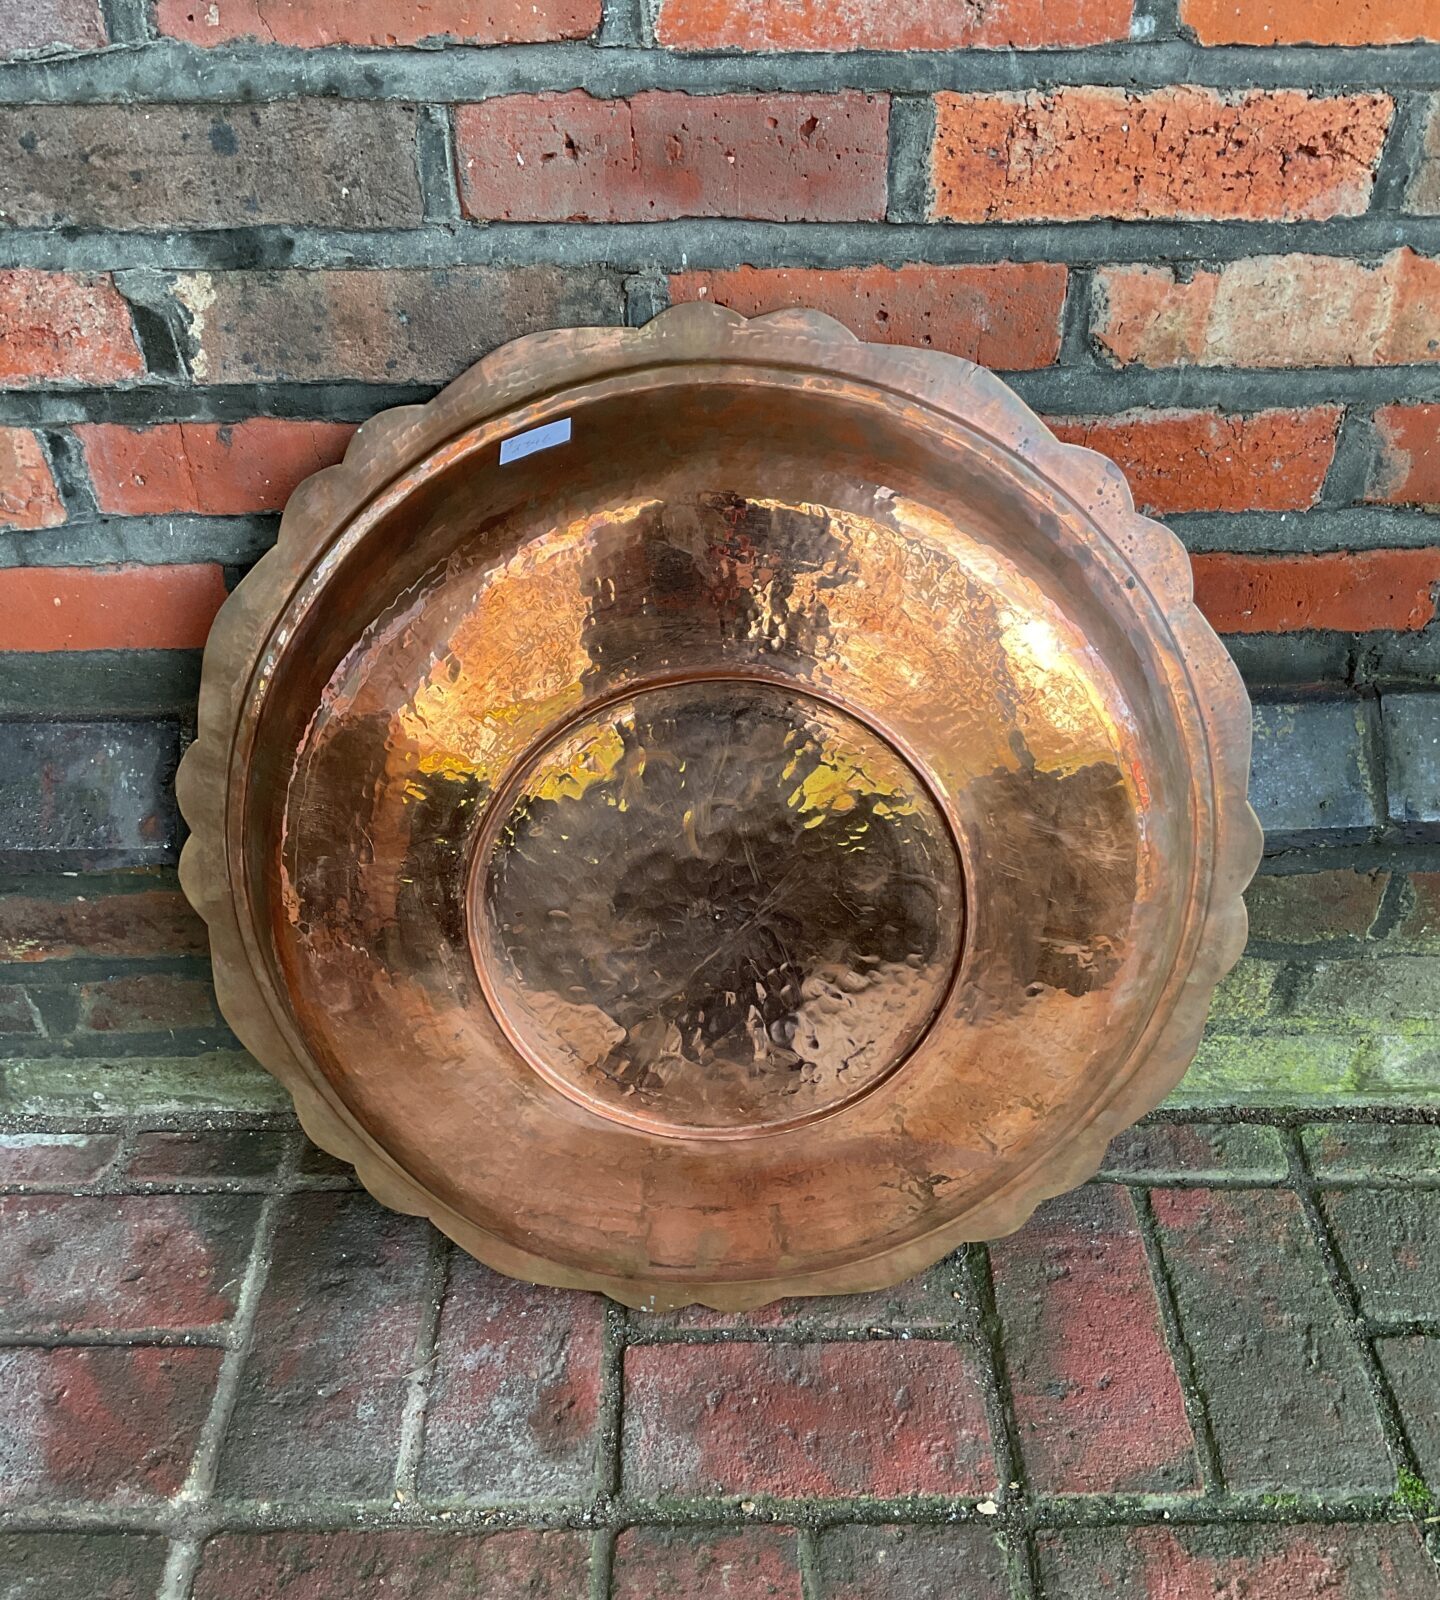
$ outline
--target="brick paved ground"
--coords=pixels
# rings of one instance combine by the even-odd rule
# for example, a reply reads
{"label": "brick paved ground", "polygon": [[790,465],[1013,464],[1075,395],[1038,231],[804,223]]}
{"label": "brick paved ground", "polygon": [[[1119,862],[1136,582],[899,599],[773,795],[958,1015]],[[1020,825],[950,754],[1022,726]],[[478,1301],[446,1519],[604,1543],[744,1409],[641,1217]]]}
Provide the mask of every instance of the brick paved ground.
{"label": "brick paved ground", "polygon": [[1440,1592],[1440,1513],[1425,1486],[1440,1476],[1440,1124],[1354,1120],[1308,1122],[1273,1111],[1247,1121],[1156,1120],[1115,1145],[1101,1181],[1046,1208],[1015,1238],[960,1254],[890,1294],[779,1304],[752,1315],[627,1313],[595,1297],[530,1289],[481,1269],[417,1221],[385,1213],[279,1118],[237,1117],[231,1127],[12,1120],[0,1148],[0,1600],[372,1600],[792,1597],[796,1600],[1201,1600],[1419,1600]]}

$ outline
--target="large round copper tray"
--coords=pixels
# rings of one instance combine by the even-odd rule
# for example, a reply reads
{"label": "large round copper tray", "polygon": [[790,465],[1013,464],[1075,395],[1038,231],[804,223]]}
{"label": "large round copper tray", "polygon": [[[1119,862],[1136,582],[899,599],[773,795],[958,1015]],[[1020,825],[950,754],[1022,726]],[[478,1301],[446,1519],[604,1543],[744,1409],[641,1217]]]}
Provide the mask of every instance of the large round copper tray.
{"label": "large round copper tray", "polygon": [[224,606],[206,655],[199,734],[181,769],[185,888],[210,923],[221,1004],[243,1042],[292,1090],[303,1125],[389,1205],[423,1214],[488,1264],[544,1283],[596,1287],[631,1305],[746,1307],[777,1296],[881,1287],[925,1266],[960,1241],[1013,1230],[1041,1199],[1090,1175],[1110,1137],[1166,1094],[1193,1055],[1213,985],[1238,955],[1260,834],[1246,802],[1249,707],[1229,659],[1192,604],[1189,563],[1173,536],[1135,513],[1122,475],[1098,454],[1062,445],[998,379],[935,351],[868,345],[811,312],[755,318],[688,305],[638,330],[576,330],[521,339],[483,361],[428,405],[387,412],[361,428],[343,463],[308,480],[287,506],[279,542]]}

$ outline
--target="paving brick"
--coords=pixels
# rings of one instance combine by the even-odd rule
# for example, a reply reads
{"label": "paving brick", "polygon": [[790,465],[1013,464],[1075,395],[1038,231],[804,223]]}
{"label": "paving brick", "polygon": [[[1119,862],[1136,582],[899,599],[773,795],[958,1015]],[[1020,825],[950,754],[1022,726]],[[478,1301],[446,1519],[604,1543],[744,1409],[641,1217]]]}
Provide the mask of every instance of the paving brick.
{"label": "paving brick", "polygon": [[543,1532],[525,1529],[480,1536],[414,1531],[283,1532],[258,1535],[222,1534],[205,1543],[193,1591],[194,1600],[358,1600],[363,1595],[395,1600],[577,1600],[587,1592],[588,1534],[571,1531]]}
{"label": "paving brick", "polygon": [[10,854],[14,866],[36,855],[52,866],[98,868],[174,859],[179,828],[171,784],[178,756],[178,730],[172,722],[0,722],[0,857]]}
{"label": "paving brick", "polygon": [[61,1186],[90,1184],[101,1176],[114,1158],[119,1146],[118,1138],[115,1134],[53,1133],[23,1131],[0,1134],[0,1184]]}
{"label": "paving brick", "polygon": [[1178,1178],[1196,1185],[1218,1180],[1281,1181],[1288,1175],[1288,1159],[1277,1129],[1251,1124],[1156,1123],[1131,1129],[1112,1142],[1104,1160],[1102,1175],[1134,1181],[1161,1181]]}
{"label": "paving brick", "polygon": [[898,1527],[854,1526],[827,1529],[818,1536],[816,1600],[951,1600],[1008,1600],[1012,1592],[1007,1578],[1005,1553],[995,1535],[979,1526]]}
{"label": "paving brick", "polygon": [[0,382],[18,388],[54,384],[107,384],[142,375],[145,369],[127,306],[108,275],[81,275],[19,268],[0,271]]}
{"label": "paving brick", "polygon": [[283,1206],[270,1269],[219,1470],[219,1493],[275,1499],[304,1494],[353,1499],[390,1493],[427,1264],[428,1227],[420,1220],[383,1211],[367,1196],[355,1192],[292,1195]]}
{"label": "paving brick", "polygon": [[79,227],[153,231],[168,228],[220,228],[288,223],[331,228],[377,228],[417,224],[424,217],[415,156],[416,108],[394,103],[329,99],[288,99],[240,105],[31,105],[0,108],[0,211],[12,225],[35,228]]}
{"label": "paving brick", "polygon": [[1138,94],[1112,87],[1076,86],[1042,91],[937,95],[936,126],[930,165],[934,218],[965,222],[1064,220],[1102,217],[1279,220],[1315,220],[1365,211],[1394,105],[1386,95],[1315,96],[1297,89],[1230,91],[1179,85]]}
{"label": "paving brick", "polygon": [[1384,695],[1381,701],[1387,748],[1387,776],[1389,816],[1400,823],[1440,823],[1440,694],[1402,693]]}
{"label": "paving brick", "polygon": [[165,1569],[168,1541],[159,1536],[117,1533],[36,1533],[0,1534],[0,1594],[7,1600],[151,1600],[158,1590]]}
{"label": "paving brick", "polygon": [[1440,573],[1440,550],[1389,549],[1313,554],[1256,556],[1216,553],[1193,556],[1196,603],[1218,633],[1233,634],[1327,630],[1356,633],[1378,630],[1419,631],[1435,620]]}
{"label": "paving brick", "polygon": [[1313,1125],[1301,1130],[1301,1136],[1313,1173],[1322,1179],[1339,1178],[1354,1180],[1374,1179],[1397,1183],[1440,1180],[1440,1126],[1341,1122]]}
{"label": "paving brick", "polygon": [[12,59],[99,48],[107,42],[107,35],[98,0],[30,0],[26,5],[9,8],[0,17],[0,59]]}
{"label": "paving brick", "polygon": [[79,1010],[77,1029],[81,1032],[107,1033],[122,1032],[161,1032],[215,1025],[217,1018],[212,985],[206,980],[169,973],[140,973],[80,984],[78,988]]}
{"label": "paving brick", "polygon": [[1424,405],[1394,405],[1377,408],[1373,418],[1377,449],[1366,488],[1367,501],[1440,509],[1440,404]]}
{"label": "paving brick", "polygon": [[1322,1198],[1322,1208],[1332,1228],[1364,1314],[1380,1319],[1440,1319],[1440,1190],[1356,1189],[1326,1193]]}
{"label": "paving brick", "polygon": [[1039,1491],[1064,1493],[1169,1492],[1198,1487],[1192,1437],[1177,1378],[1169,1355],[1145,1253],[1129,1192],[1120,1187],[1096,1185],[1045,1203],[1020,1232],[997,1242],[990,1249],[996,1299],[1005,1328],[1005,1347],[1022,1452],[1030,1484]]}
{"label": "paving brick", "polygon": [[501,97],[455,109],[454,120],[462,208],[479,220],[628,222],[715,216],[781,221],[881,220],[885,216],[888,97],[861,93],[697,96],[658,91],[607,101],[579,91]]}
{"label": "paving brick", "polygon": [[684,1600],[762,1600],[763,1596],[786,1600],[803,1600],[796,1539],[792,1530],[771,1527],[704,1531],[635,1527],[620,1532],[615,1545],[611,1600],[666,1600],[683,1595]]}
{"label": "paving brick", "polygon": [[1316,504],[1334,453],[1341,408],[1320,406],[1301,410],[1272,410],[1243,414],[1190,410],[1133,411],[1114,417],[1047,417],[1047,423],[1060,438],[1103,453],[1121,465],[1140,509],[1159,515],[1201,511],[1286,510],[1306,509]]}
{"label": "paving brick", "polygon": [[0,1329],[35,1333],[101,1330],[183,1329],[221,1323],[231,1317],[249,1253],[259,1208],[254,1197],[203,1195],[72,1197],[47,1195],[0,1198]]}
{"label": "paving brick", "polygon": [[[347,380],[396,383],[447,382],[496,346],[528,333],[550,328],[615,324],[624,320],[620,275],[602,270],[545,266],[502,268],[480,266],[430,271],[415,269],[190,273],[177,278],[175,293],[189,316],[193,374],[198,380],[217,383]],[[335,329],[344,327],[345,338],[335,339]]]}
{"label": "paving brick", "polygon": [[65,522],[66,514],[50,465],[38,435],[28,428],[0,427],[0,529],[33,530],[58,526]]}
{"label": "paving brick", "polygon": [[217,46],[241,39],[304,48],[332,45],[401,46],[443,40],[475,44],[521,43],[587,37],[599,26],[601,0],[434,0],[398,7],[386,0],[306,0],[277,7],[258,0],[158,0],[153,11],[158,32],[200,46]]}
{"label": "paving brick", "polygon": [[987,1427],[974,1359],[963,1347],[942,1343],[889,1341],[795,1346],[753,1344],[632,1347],[625,1356],[624,1477],[628,1490],[644,1496],[765,1495],[792,1497],[831,1495],[985,1494],[996,1488]]}
{"label": "paving brick", "polygon": [[879,266],[849,269],[751,268],[678,273],[669,276],[670,298],[676,303],[707,299],[750,316],[797,306],[820,310],[838,319],[863,340],[940,349],[1000,370],[1028,370],[1051,365],[1058,358],[1068,270],[1058,263],[998,263],[956,266],[908,265],[895,268]]}
{"label": "paving brick", "polygon": [[918,0],[902,8],[879,0],[853,0],[841,9],[810,0],[779,6],[750,4],[747,0],[662,0],[656,25],[660,44],[680,50],[936,50],[966,48],[1020,49],[1071,46],[1126,39],[1130,30],[1131,0],[1003,0],[983,7],[955,6],[944,0]]}
{"label": "paving brick", "polygon": [[1267,834],[1284,835],[1313,830],[1336,832],[1367,830],[1377,825],[1378,816],[1366,784],[1363,710],[1356,701],[1260,702],[1253,707],[1254,756],[1250,790],[1251,801]]}
{"label": "paving brick", "polygon": [[1265,874],[1253,879],[1245,894],[1251,943],[1266,942],[1307,945],[1341,938],[1366,939],[1375,923],[1391,876],[1387,873],[1344,870],[1322,870],[1281,875]]}
{"label": "paving brick", "polygon": [[[63,960],[78,956],[191,956],[208,952],[206,927],[178,889],[146,888],[123,894],[72,893],[65,899],[22,894],[0,895],[0,960],[22,962]],[[138,882],[154,881],[151,873],[136,874]]]}
{"label": "paving brick", "polygon": [[1417,1600],[1436,1591],[1435,1572],[1415,1527],[1404,1525],[1358,1525],[1278,1527],[1233,1524],[1226,1526],[1081,1529],[1041,1533],[1037,1540],[1045,1591],[1068,1600],[1141,1600],[1203,1600],[1223,1596],[1275,1600],[1324,1595],[1326,1600]]}
{"label": "paving brick", "polygon": [[430,1392],[420,1483],[422,1493],[492,1502],[539,1499],[587,1500],[594,1491],[599,1437],[600,1365],[605,1306],[600,1296],[540,1289],[494,1273],[458,1252],[452,1255]]}
{"label": "paving brick", "polygon": [[115,424],[89,424],[76,427],[98,505],[103,512],[130,515],[157,515],[192,512],[204,515],[236,515],[280,510],[295,488],[306,476],[340,461],[355,430],[354,424],[258,417],[227,424],[184,422],[132,428]]}
{"label": "paving brick", "polygon": [[1166,367],[1181,365],[1258,367],[1365,366],[1440,360],[1440,262],[1404,248],[1371,263],[1301,254],[1243,259],[1180,276],[1170,266],[1138,264],[1103,268],[1096,275],[1096,315],[1091,332],[1103,354],[1119,365]]}
{"label": "paving brick", "polygon": [[290,1136],[279,1132],[240,1130],[168,1131],[141,1132],[135,1139],[125,1176],[133,1182],[144,1183],[201,1180],[219,1182],[241,1179],[263,1179],[273,1174]]}
{"label": "paving brick", "polygon": [[206,564],[106,567],[33,567],[0,569],[0,610],[6,617],[0,650],[43,652],[80,650],[201,649],[227,592],[221,566]]}
{"label": "paving brick", "polygon": [[1421,1473],[1434,1494],[1434,1486],[1440,1485],[1440,1339],[1409,1337],[1376,1341],[1376,1351],[1399,1407],[1405,1432],[1416,1455]]}
{"label": "paving brick", "polygon": [[175,1495],[183,1486],[218,1375],[221,1351],[211,1348],[114,1348],[0,1349],[0,1408],[6,1423],[0,1434],[0,1503],[19,1504],[60,1500],[112,1500],[124,1503]]}
{"label": "paving brick", "polygon": [[1152,1198],[1184,1332],[1190,1345],[1229,1488],[1239,1491],[1308,1492],[1389,1490],[1393,1476],[1366,1380],[1296,1195],[1279,1191],[1222,1191],[1199,1189],[1156,1189]]}

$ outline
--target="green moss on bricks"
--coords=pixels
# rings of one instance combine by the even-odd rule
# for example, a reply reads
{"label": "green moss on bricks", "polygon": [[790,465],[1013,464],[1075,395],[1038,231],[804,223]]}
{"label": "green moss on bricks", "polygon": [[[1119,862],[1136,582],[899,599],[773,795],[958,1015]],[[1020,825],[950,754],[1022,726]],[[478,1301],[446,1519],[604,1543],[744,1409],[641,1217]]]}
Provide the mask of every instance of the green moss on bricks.
{"label": "green moss on bricks", "polygon": [[1300,992],[1294,1008],[1294,1021],[1331,1030],[1370,1034],[1380,1031],[1397,1035],[1433,1034],[1440,1030],[1440,959],[1418,955],[1317,962],[1310,980]]}
{"label": "green moss on bricks", "polygon": [[1220,983],[1213,999],[1210,1012],[1211,1026],[1257,1024],[1269,1013],[1276,984],[1283,967],[1279,962],[1244,957]]}
{"label": "green moss on bricks", "polygon": [[1344,1036],[1305,1034],[1257,1034],[1235,1035],[1212,1033],[1204,1039],[1195,1061],[1169,1103],[1177,1105],[1238,1103],[1253,1104],[1286,1104],[1327,1103],[1361,1094],[1362,1084],[1357,1070],[1364,1041]]}
{"label": "green moss on bricks", "polygon": [[289,1108],[290,1100],[283,1088],[244,1051],[220,1051],[198,1056],[19,1060],[0,1065],[0,1115],[114,1115],[203,1109],[270,1112]]}
{"label": "green moss on bricks", "polygon": [[1397,1499],[1406,1512],[1415,1517],[1428,1517],[1433,1513],[1435,1502],[1423,1479],[1402,1465],[1397,1474]]}

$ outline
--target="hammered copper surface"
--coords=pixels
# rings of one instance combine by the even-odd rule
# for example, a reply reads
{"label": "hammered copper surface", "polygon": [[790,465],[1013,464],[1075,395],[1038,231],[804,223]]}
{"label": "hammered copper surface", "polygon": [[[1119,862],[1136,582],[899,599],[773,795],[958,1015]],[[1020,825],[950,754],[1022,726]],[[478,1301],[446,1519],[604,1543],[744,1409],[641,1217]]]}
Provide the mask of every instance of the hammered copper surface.
{"label": "hammered copper surface", "polygon": [[1193,1053],[1211,988],[1244,941],[1240,894],[1259,849],[1245,797],[1249,711],[1232,666],[1190,603],[1188,564],[1170,534],[1134,514],[1117,472],[1091,453],[1061,446],[1001,383],[957,358],[863,345],[810,313],[755,320],[687,306],[640,330],[541,335],[501,350],[433,402],[367,424],[345,462],[296,494],[275,550],[227,604],[207,655],[200,738],[183,769],[187,887],[211,922],[223,1006],[244,1040],[294,1090],[305,1125],[391,1203],[422,1212],[491,1264],[544,1281],[597,1286],[633,1304],[734,1304],[893,1282],[955,1244],[1017,1226],[1037,1201],[1092,1171],[1109,1136],[1164,1095]]}

